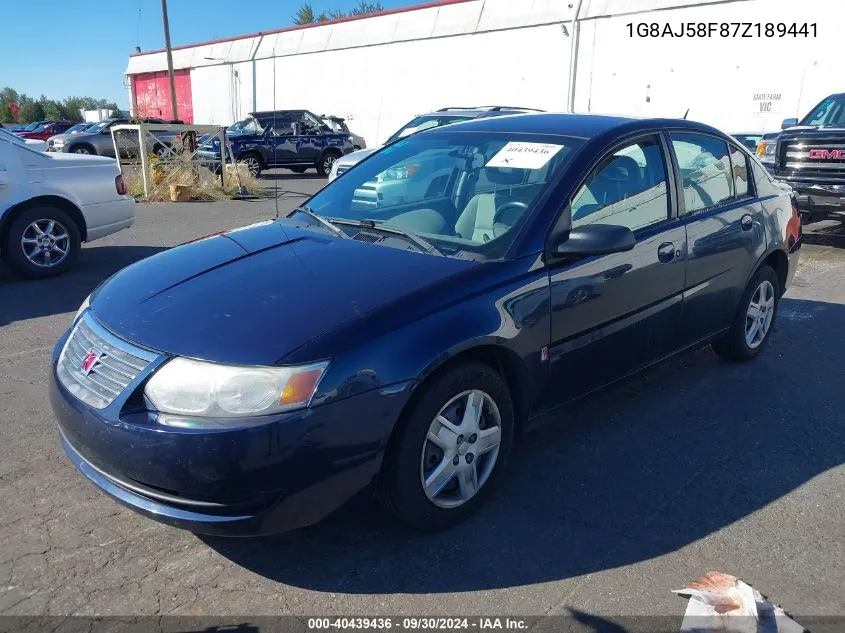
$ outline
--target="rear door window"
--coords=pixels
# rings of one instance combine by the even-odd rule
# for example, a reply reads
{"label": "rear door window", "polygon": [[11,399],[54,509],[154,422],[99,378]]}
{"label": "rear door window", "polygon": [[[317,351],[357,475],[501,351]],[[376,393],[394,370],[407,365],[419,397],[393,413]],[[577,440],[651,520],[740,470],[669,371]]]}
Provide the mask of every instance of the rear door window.
{"label": "rear door window", "polygon": [[733,179],[727,143],[717,138],[695,133],[672,133],[671,138],[682,180],[683,196],[686,214],[717,206],[733,198]]}

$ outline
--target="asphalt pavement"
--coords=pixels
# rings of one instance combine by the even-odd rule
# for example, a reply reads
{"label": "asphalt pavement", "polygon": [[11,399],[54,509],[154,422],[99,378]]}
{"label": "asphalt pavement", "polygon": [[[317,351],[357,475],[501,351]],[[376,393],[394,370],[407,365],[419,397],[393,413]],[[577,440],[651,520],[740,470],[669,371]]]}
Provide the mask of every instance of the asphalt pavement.
{"label": "asphalt pavement", "polygon": [[[515,450],[504,485],[481,512],[456,528],[440,534],[419,534],[394,521],[375,505],[364,505],[314,527],[281,536],[248,540],[202,538],[140,517],[100,493],[72,468],[62,452],[46,393],[50,349],[92,287],[120,268],[180,242],[276,216],[276,198],[236,202],[138,205],[135,227],[86,246],[75,268],[61,278],[37,282],[19,281],[0,268],[0,614],[63,615],[491,614],[682,615],[687,602],[669,593],[712,569],[738,575],[795,616],[845,615],[845,391],[842,387],[845,332],[845,229],[833,222],[811,226],[794,285],[782,302],[776,330],[766,353],[749,364],[728,364],[706,349],[673,360],[572,406],[559,421],[525,437]],[[282,212],[290,210],[325,182],[282,173],[268,178]]]}

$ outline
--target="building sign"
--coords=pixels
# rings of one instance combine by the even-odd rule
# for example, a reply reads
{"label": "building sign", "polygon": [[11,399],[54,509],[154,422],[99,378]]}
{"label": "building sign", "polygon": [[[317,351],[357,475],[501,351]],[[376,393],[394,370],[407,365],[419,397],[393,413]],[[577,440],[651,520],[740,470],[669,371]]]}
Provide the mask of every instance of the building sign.
{"label": "building sign", "polygon": [[759,114],[780,113],[782,106],[782,93],[753,93],[753,99],[754,105],[753,112]]}

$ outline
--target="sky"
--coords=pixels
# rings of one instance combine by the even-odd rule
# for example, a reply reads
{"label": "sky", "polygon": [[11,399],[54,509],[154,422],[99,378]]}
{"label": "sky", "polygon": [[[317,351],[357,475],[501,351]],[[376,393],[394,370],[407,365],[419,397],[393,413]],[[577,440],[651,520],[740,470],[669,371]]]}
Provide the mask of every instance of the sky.
{"label": "sky", "polygon": [[[129,99],[124,73],[129,55],[139,45],[143,51],[164,48],[160,0],[97,0],[81,4],[91,10],[71,9],[67,1],[45,0],[35,3],[1,0],[3,25],[0,37],[0,88],[7,86],[38,99],[41,95],[60,100],[70,96],[87,96],[116,102],[122,109],[129,109]],[[168,0],[171,45],[176,46],[289,26],[302,0]],[[359,4],[358,0],[310,0],[315,12],[332,9],[348,9]],[[380,0],[385,9],[421,4],[426,0]],[[102,3],[109,8],[105,11],[95,8]]]}

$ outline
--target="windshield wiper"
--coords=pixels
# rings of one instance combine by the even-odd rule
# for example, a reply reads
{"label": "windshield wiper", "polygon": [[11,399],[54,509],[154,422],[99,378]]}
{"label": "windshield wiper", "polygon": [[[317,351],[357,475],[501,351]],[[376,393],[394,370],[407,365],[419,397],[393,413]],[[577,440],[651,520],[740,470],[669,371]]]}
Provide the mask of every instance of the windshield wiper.
{"label": "windshield wiper", "polygon": [[303,214],[314,220],[334,234],[343,239],[350,239],[349,235],[326,219],[315,213],[308,207],[303,205],[296,208],[286,217],[288,217],[298,212]]}
{"label": "windshield wiper", "polygon": [[353,220],[338,219],[334,221],[338,224],[360,227],[401,236],[420,250],[427,253],[445,257],[444,253],[432,244],[414,233],[397,227],[389,226],[385,226],[383,222],[369,219],[365,219],[357,221]]}

